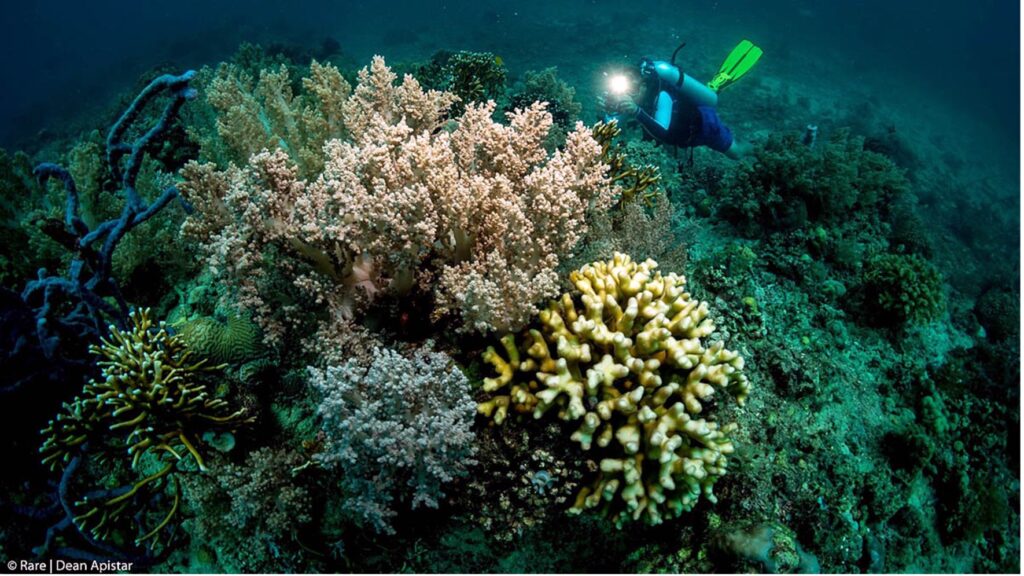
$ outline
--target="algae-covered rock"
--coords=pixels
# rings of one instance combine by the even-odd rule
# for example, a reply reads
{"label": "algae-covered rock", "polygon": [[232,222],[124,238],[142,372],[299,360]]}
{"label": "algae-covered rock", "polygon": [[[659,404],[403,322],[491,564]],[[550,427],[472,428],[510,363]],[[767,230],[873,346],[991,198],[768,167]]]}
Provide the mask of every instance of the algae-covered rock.
{"label": "algae-covered rock", "polygon": [[768,522],[757,524],[723,526],[713,537],[713,548],[718,561],[737,571],[751,569],[757,572],[780,574],[807,573],[819,573],[821,569],[816,557],[812,554],[804,551],[792,530],[776,522]]}
{"label": "algae-covered rock", "polygon": [[1015,340],[1019,338],[1020,324],[1019,325],[1020,312],[1019,292],[1015,292],[1002,288],[994,288],[985,292],[978,300],[975,306],[975,313],[979,322],[985,330],[988,337],[994,340]]}

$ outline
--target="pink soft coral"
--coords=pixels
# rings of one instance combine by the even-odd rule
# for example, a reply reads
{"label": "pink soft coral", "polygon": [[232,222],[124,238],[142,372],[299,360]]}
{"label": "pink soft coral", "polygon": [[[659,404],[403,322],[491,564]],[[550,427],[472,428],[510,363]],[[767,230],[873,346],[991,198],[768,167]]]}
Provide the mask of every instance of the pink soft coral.
{"label": "pink soft coral", "polygon": [[369,68],[360,72],[358,85],[343,104],[346,138],[325,142],[323,170],[313,178],[301,179],[285,150],[264,151],[251,157],[247,166],[224,169],[193,163],[185,168],[183,190],[199,212],[185,224],[185,232],[198,239],[215,273],[229,286],[237,287],[239,302],[276,335],[288,326],[277,292],[290,285],[298,291],[284,299],[291,303],[304,301],[342,315],[363,300],[382,292],[399,296],[415,291],[428,294],[435,304],[434,317],[456,316],[466,329],[503,332],[519,328],[536,310],[535,305],[558,292],[556,268],[585,234],[589,213],[610,207],[613,194],[599,144],[581,123],[569,134],[564,148],[549,156],[543,145],[553,121],[541,102],[508,115],[508,125],[493,122],[494,103],[468,106],[462,116],[446,124],[444,113],[455,99],[451,94],[425,90],[409,75],[395,86],[396,77],[378,56]]}

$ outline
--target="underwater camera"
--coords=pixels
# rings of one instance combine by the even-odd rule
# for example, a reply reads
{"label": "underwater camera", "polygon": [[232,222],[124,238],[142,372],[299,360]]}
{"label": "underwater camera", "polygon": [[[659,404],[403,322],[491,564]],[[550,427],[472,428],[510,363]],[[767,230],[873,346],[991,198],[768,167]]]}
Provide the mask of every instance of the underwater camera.
{"label": "underwater camera", "polygon": [[611,71],[603,73],[606,80],[605,90],[602,95],[602,101],[605,109],[604,122],[610,122],[614,120],[618,120],[622,117],[617,111],[617,106],[622,98],[631,94],[634,89],[634,84],[629,75],[621,71]]}

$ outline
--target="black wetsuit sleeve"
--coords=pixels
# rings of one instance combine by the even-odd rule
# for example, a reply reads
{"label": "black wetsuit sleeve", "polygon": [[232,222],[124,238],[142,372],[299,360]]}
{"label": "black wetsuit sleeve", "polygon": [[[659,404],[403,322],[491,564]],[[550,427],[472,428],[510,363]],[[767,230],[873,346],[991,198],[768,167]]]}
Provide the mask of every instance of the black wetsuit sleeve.
{"label": "black wetsuit sleeve", "polygon": [[642,108],[638,108],[636,116],[637,121],[653,136],[661,142],[669,142],[669,131],[656,122],[655,119],[645,112]]}

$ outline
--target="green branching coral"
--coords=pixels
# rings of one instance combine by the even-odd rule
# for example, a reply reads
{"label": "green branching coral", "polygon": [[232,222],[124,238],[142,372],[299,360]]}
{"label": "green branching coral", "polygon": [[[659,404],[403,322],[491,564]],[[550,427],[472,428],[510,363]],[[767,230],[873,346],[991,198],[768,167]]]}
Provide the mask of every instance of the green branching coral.
{"label": "green branching coral", "polygon": [[506,112],[511,112],[517,109],[526,109],[535,101],[548,102],[547,110],[551,115],[555,124],[566,130],[571,129],[582,110],[581,104],[575,100],[575,89],[557,76],[557,70],[554,66],[540,71],[527,71],[521,87],[510,96]]}
{"label": "green branching coral", "polygon": [[58,239],[70,236],[65,229],[61,209],[65,205],[59,192],[42,189],[32,174],[33,166],[31,159],[23,152],[9,154],[0,148],[0,285],[20,290],[26,281],[35,278],[40,267],[50,270],[59,270],[67,261],[66,253]]}
{"label": "green branching coral", "polygon": [[510,413],[531,414],[535,419],[556,413],[561,420],[580,424],[570,438],[596,460],[596,478],[578,493],[572,512],[596,508],[620,526],[634,519],[656,525],[691,509],[702,494],[714,503],[713,485],[726,471],[727,455],[734,451],[729,435],[735,428],[734,424],[721,425],[704,417],[703,410],[720,389],[743,404],[751,387],[743,371],[743,359],[736,353],[725,349],[722,342],[708,342],[715,329],[705,304],[694,299],[684,290],[685,279],[673,273],[662,276],[655,261],[635,262],[619,252],[609,261],[587,265],[569,275],[575,290],[554,301],[539,316],[538,326],[523,334],[503,337],[504,356],[491,346],[483,358],[499,372],[497,377],[484,379],[483,390],[493,395],[478,406],[478,411],[500,425]]}
{"label": "green branching coral", "polygon": [[505,67],[501,58],[492,53],[463,51],[454,52],[446,51],[439,51],[432,56],[430,61],[416,70],[415,75],[425,88],[449,92],[458,97],[458,101],[452,104],[450,112],[453,117],[461,115],[468,104],[485,103],[489,100],[497,101],[504,95],[507,75]]}
{"label": "green branching coral", "polygon": [[[55,471],[71,466],[83,451],[114,461],[119,453],[130,457],[131,469],[147,475],[132,483],[128,490],[104,499],[84,498],[77,502],[75,524],[99,538],[106,538],[117,525],[134,514],[128,507],[135,497],[167,489],[166,479],[175,471],[178,462],[191,457],[201,470],[207,469],[197,447],[201,433],[212,430],[231,430],[248,421],[244,409],[232,411],[224,400],[214,397],[202,379],[203,374],[219,370],[222,366],[208,366],[206,360],[194,361],[180,335],[172,334],[164,323],[154,324],[147,309],[134,311],[128,331],[111,327],[109,338],[89,350],[98,357],[102,375],[86,384],[82,392],[42,431],[44,442],[40,449],[43,463]],[[174,490],[174,501],[164,519],[154,528],[136,538],[137,544],[155,537],[170,522],[178,508],[178,492]]]}
{"label": "green branching coral", "polygon": [[939,317],[945,309],[941,275],[933,265],[916,254],[882,254],[869,261],[864,274],[864,283],[869,307],[878,306],[872,317],[883,324],[897,326],[908,324],[926,323]]}
{"label": "green branching coral", "polygon": [[471,103],[481,103],[490,100],[496,100],[505,92],[506,70],[500,57],[488,52],[476,52],[460,51],[450,55],[444,66],[444,70],[447,77],[447,90],[456,94],[464,105]]}

